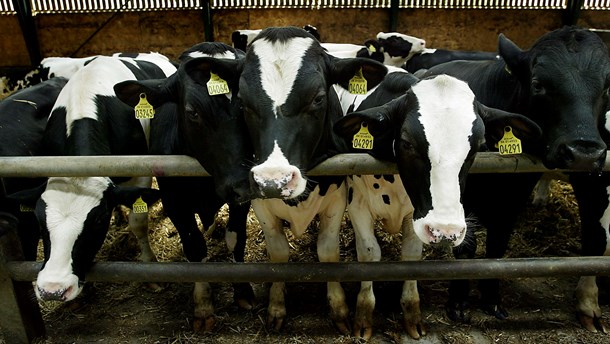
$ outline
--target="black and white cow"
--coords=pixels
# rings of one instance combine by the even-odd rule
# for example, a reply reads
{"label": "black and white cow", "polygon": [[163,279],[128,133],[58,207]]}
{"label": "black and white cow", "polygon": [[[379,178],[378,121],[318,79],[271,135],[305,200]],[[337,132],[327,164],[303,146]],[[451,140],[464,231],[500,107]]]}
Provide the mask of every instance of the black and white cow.
{"label": "black and white cow", "polygon": [[[465,239],[467,226],[466,219],[461,201],[466,175],[485,138],[485,130],[501,133],[506,125],[511,125],[522,136],[540,135],[539,127],[523,116],[488,108],[479,104],[466,83],[455,78],[443,75],[420,81],[400,68],[390,67],[389,72],[381,83],[365,95],[355,95],[336,88],[346,116],[335,124],[335,130],[350,141],[364,123],[373,137],[373,150],[369,152],[376,158],[398,162],[400,175],[357,175],[348,177],[348,213],[356,234],[356,244],[359,261],[380,261],[381,252],[374,233],[374,222],[381,219],[384,229],[391,234],[402,233],[401,260],[420,260],[422,256],[422,244],[436,244],[444,242],[457,246]],[[416,280],[405,281],[400,301],[403,311],[403,324],[410,337],[417,338],[427,333],[421,314]],[[353,334],[368,339],[372,334],[372,323],[375,300],[371,281],[363,281],[358,297]]]}
{"label": "black and white cow", "polygon": [[[237,262],[244,262],[246,235],[246,224],[250,195],[248,163],[253,159],[246,128],[238,97],[234,95],[237,91],[243,53],[224,44],[205,42],[194,46],[183,53],[180,58],[182,62],[176,74],[166,79],[142,81],[126,81],[115,86],[116,95],[128,104],[135,107],[141,94],[146,94],[151,104],[157,107],[169,103],[177,104],[178,111],[167,118],[154,118],[151,129],[151,154],[187,154],[195,157],[213,178],[158,177],[164,208],[180,235],[185,255],[189,261],[200,262],[208,258],[205,240],[195,221],[194,214],[199,214],[206,228],[212,224],[215,213],[224,203],[229,202],[229,227],[226,233],[227,244]],[[195,284],[195,330],[210,330],[214,323],[214,307],[209,283],[199,282]],[[240,307],[250,309],[254,298],[251,286],[247,283],[235,283],[233,296]],[[207,86],[212,72],[226,82],[228,93],[216,94],[208,90]]]}
{"label": "black and white cow", "polygon": [[426,41],[422,39],[412,36],[395,32],[379,32],[376,37],[377,40],[382,48],[382,51],[384,55],[384,64],[393,66],[400,67],[414,55],[423,51],[426,47]]}
{"label": "black and white cow", "polygon": [[[42,142],[47,121],[58,95],[67,82],[65,78],[58,78],[51,79],[28,88],[17,91],[0,102],[0,156],[37,156],[43,154],[43,146]],[[35,260],[40,236],[37,221],[32,210],[34,204],[23,204],[13,199],[7,199],[5,194],[0,201],[0,210],[13,215],[18,219],[18,231],[25,258],[29,260]],[[45,182],[43,178],[0,178],[2,182],[1,189],[8,195],[12,195],[18,192],[34,188]]]}
{"label": "black and white cow", "polygon": [[[367,81],[367,87],[371,88],[378,84],[386,72],[386,68],[378,62],[368,59],[338,59],[328,54],[314,37],[301,29],[290,27],[264,29],[253,42],[247,53],[239,85],[239,93],[254,152],[254,163],[250,170],[252,187],[257,198],[252,201],[252,206],[264,232],[271,262],[287,262],[289,258],[289,246],[282,224],[282,220],[289,222],[292,233],[297,237],[303,234],[309,224],[317,214],[320,219],[320,231],[318,235],[318,258],[324,262],[335,262],[339,260],[339,231],[346,205],[347,197],[344,177],[310,178],[305,175],[306,171],[332,155],[348,151],[344,141],[332,132],[332,124],[342,116],[341,108],[332,84],[338,84],[348,88],[348,81],[360,70]],[[339,282],[329,282],[327,294],[330,305],[331,317],[342,333],[348,334],[347,318],[348,311],[343,290]],[[270,293],[267,324],[278,329],[282,327],[286,314],[284,299],[284,282],[272,283]]]}
{"label": "black and white cow", "polygon": [[[176,68],[165,56],[158,54],[144,54],[139,58],[98,57],[73,75],[58,96],[47,124],[43,144],[45,155],[142,155],[148,152],[149,120],[135,119],[134,110],[115,97],[113,89],[114,84],[127,79],[160,78],[174,73]],[[150,189],[151,177],[137,178],[137,186],[118,186],[108,177],[91,177],[73,178],[51,177],[36,205],[36,215],[40,223],[45,251],[44,265],[37,277],[35,290],[39,299],[67,301],[74,299],[81,292],[85,274],[102,244],[108,229],[112,210],[118,203],[130,206],[141,196],[144,201],[150,204],[159,198],[158,192]],[[156,260],[148,242],[147,213],[136,213],[131,211],[128,225],[138,238],[142,250],[141,259],[147,261]]]}
{"label": "black and white cow", "polygon": [[475,51],[448,50],[446,49],[430,49],[427,48],[423,51],[415,54],[407,60],[405,65],[403,66],[408,72],[413,73],[423,69],[428,69],[436,65],[450,61],[461,60],[494,60],[499,59],[499,55],[493,52]]}
{"label": "black and white cow", "polygon": [[[604,163],[609,135],[602,129],[605,123],[604,114],[608,102],[610,83],[610,61],[607,48],[597,35],[587,30],[576,27],[564,27],[541,36],[529,50],[523,50],[501,34],[499,38],[499,53],[502,59],[497,61],[455,61],[432,67],[425,75],[447,73],[467,81],[478,99],[486,105],[520,113],[535,121],[543,129],[541,139],[524,147],[525,151],[541,159],[546,167],[568,169],[586,172],[568,174],[579,205],[582,229],[582,251],[584,255],[610,255],[609,225],[607,219],[609,174],[599,172]],[[473,212],[487,229],[487,258],[498,258],[503,256],[507,248],[508,240],[520,210],[524,207],[540,174],[517,174],[501,175],[477,174],[469,177],[465,197],[465,209]],[[594,275],[581,278],[576,290],[578,314],[582,325],[592,331],[597,328],[606,332],[598,302],[598,292]],[[479,283],[483,310],[502,319],[509,315],[501,305],[498,280],[484,280]],[[466,320],[465,308],[469,287],[462,282],[453,284],[450,291],[449,314],[453,319]],[[472,257],[475,250],[467,246],[458,256]],[[511,190],[500,194],[499,190]]]}

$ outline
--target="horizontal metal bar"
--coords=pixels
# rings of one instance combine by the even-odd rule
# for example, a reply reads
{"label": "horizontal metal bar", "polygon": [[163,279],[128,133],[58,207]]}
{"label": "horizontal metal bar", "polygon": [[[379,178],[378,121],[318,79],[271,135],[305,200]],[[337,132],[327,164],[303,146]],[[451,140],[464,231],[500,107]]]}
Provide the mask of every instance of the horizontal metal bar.
{"label": "horizontal metal bar", "polygon": [[[150,156],[63,156],[27,157],[0,157],[0,176],[9,177],[43,177],[62,176],[66,177],[91,176],[205,176],[210,176],[193,157],[179,155],[154,155]],[[358,154],[342,154],[329,158],[308,172],[312,176],[330,175],[377,174],[397,174],[396,164],[378,160],[364,153]],[[549,171],[541,162],[525,154],[516,156],[501,156],[497,153],[486,152],[477,154],[475,161],[471,169],[470,173],[510,173],[543,172]],[[610,154],[606,161],[604,170],[610,170]]]}
{"label": "horizontal metal bar", "polygon": [[[300,263],[217,263],[157,262],[153,263],[131,262],[97,262],[86,276],[86,281],[123,282],[193,282],[198,281],[221,282],[268,282],[283,281],[290,282],[357,281],[368,280],[372,281],[431,280],[471,279],[567,276],[606,276],[610,275],[610,257],[566,257],[562,258],[529,258],[419,261],[397,262]],[[42,264],[38,262],[7,262],[12,279],[19,281],[33,281]]]}

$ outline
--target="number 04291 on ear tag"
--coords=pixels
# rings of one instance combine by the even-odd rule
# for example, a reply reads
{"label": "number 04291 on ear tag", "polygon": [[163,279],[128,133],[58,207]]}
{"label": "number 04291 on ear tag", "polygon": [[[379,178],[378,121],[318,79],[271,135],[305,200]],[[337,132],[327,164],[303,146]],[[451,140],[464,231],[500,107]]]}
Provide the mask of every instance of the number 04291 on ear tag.
{"label": "number 04291 on ear tag", "polygon": [[354,135],[352,141],[352,145],[354,149],[359,149],[368,150],[373,149],[374,138],[372,134],[369,133],[367,122],[362,122],[359,132]]}
{"label": "number 04291 on ear tag", "polygon": [[138,103],[135,107],[135,118],[138,119],[150,119],[154,118],[155,112],[154,108],[147,100],[146,94],[145,93],[141,93],[139,97],[140,97],[140,99]]}
{"label": "number 04291 on ear tag", "polygon": [[510,126],[504,127],[504,134],[502,139],[498,142],[497,147],[499,150],[500,155],[505,155],[522,154],[522,149],[521,140],[515,137]]}
{"label": "number 04291 on ear tag", "polygon": [[210,80],[206,83],[209,95],[211,96],[216,95],[226,94],[230,93],[230,90],[227,82],[216,74],[212,72],[210,72]]}
{"label": "number 04291 on ear tag", "polygon": [[148,208],[146,203],[143,201],[141,197],[139,197],[134,203],[132,206],[132,211],[135,213],[146,213],[148,212]]}
{"label": "number 04291 on ear tag", "polygon": [[353,78],[351,78],[348,85],[348,89],[349,93],[359,95],[365,95],[367,92],[367,81],[364,77],[362,73],[362,68],[360,68]]}

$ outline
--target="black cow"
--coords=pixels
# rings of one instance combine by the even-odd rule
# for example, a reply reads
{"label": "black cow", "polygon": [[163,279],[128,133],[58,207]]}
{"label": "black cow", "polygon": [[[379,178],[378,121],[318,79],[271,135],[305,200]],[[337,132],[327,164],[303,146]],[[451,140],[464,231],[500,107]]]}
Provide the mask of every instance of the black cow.
{"label": "black cow", "polygon": [[[180,58],[182,62],[177,73],[166,79],[143,81],[126,81],[115,86],[116,94],[126,103],[134,106],[138,103],[140,94],[145,94],[154,107],[177,103],[177,111],[166,118],[155,119],[151,128],[151,154],[187,154],[195,157],[213,178],[198,178],[158,177],[164,208],[180,234],[185,255],[189,261],[199,262],[208,257],[205,240],[195,221],[194,214],[199,214],[206,228],[212,224],[215,213],[224,203],[229,202],[229,227],[226,233],[227,244],[236,262],[243,262],[246,242],[246,221],[249,208],[250,193],[247,164],[252,159],[252,151],[247,143],[248,136],[239,101],[236,96],[243,53],[224,44],[206,42],[194,46],[183,53]],[[200,282],[195,285],[195,330],[210,330],[214,323],[214,310],[209,283]],[[253,292],[249,283],[235,283],[234,288],[236,301],[241,308],[252,308]],[[219,93],[207,87],[213,73],[214,79],[226,82],[226,93]]]}
{"label": "black cow", "polygon": [[[43,154],[43,147],[42,142],[47,121],[58,95],[67,82],[65,78],[58,77],[49,80],[32,87],[18,91],[14,93],[0,102],[0,156],[37,156]],[[18,219],[18,232],[23,247],[24,255],[27,260],[35,260],[39,238],[39,227],[33,212],[33,204],[21,204],[15,200],[7,199],[6,195],[0,199],[0,210],[13,215]],[[8,196],[23,190],[34,188],[45,182],[45,178],[1,178],[2,183],[0,187]]]}
{"label": "black cow", "polygon": [[[318,235],[318,254],[320,261],[329,262],[339,261],[339,230],[345,209],[347,196],[343,177],[307,178],[304,172],[336,153],[347,152],[347,146],[332,130],[332,124],[342,116],[341,106],[331,85],[338,84],[347,89],[349,81],[360,71],[367,83],[366,87],[358,83],[363,90],[375,87],[386,73],[386,68],[378,62],[368,59],[338,59],[328,54],[315,38],[300,28],[283,27],[264,29],[252,43],[247,53],[239,84],[240,96],[254,152],[254,162],[251,168],[251,182],[256,199],[251,202],[264,233],[271,262],[288,262],[289,247],[281,220],[289,221],[292,234],[301,236],[316,215],[320,217],[320,231]],[[343,290],[339,282],[328,282],[328,295],[331,311],[331,317],[342,333],[348,334],[347,318],[348,311]],[[278,282],[271,285],[267,324],[277,329],[282,326],[286,313],[284,298],[284,283]]]}
{"label": "black cow", "polygon": [[499,59],[498,53],[479,51],[467,51],[440,49],[425,49],[425,50],[414,55],[408,59],[403,67],[411,74],[423,69],[428,69],[436,65],[450,61],[461,60],[494,60]]}
{"label": "black cow", "polygon": [[[467,81],[478,99],[486,105],[523,114],[536,122],[543,130],[541,138],[524,146],[525,151],[541,159],[546,167],[570,169],[584,172],[568,174],[578,201],[582,226],[582,251],[584,255],[607,255],[610,251],[609,229],[605,211],[608,207],[607,187],[610,183],[610,175],[600,172],[606,156],[608,134],[601,130],[605,123],[604,113],[608,102],[610,82],[610,61],[607,48],[597,35],[587,30],[576,27],[564,27],[541,36],[529,50],[522,50],[501,34],[499,38],[499,53],[502,59],[497,61],[455,61],[432,67],[424,75],[447,73]],[[498,258],[503,256],[507,248],[509,237],[520,210],[525,206],[533,188],[541,174],[526,174],[501,175],[478,174],[469,176],[465,197],[466,210],[473,212],[487,229],[487,258]],[[601,329],[606,333],[597,299],[598,290],[593,276],[582,277],[576,291],[580,321],[589,330]],[[502,319],[509,315],[501,305],[498,280],[485,280],[480,282],[482,309]],[[469,287],[462,281],[451,285],[448,311],[451,318],[465,320],[468,315],[464,313]],[[471,257],[475,254],[472,246],[455,253],[460,257]]]}

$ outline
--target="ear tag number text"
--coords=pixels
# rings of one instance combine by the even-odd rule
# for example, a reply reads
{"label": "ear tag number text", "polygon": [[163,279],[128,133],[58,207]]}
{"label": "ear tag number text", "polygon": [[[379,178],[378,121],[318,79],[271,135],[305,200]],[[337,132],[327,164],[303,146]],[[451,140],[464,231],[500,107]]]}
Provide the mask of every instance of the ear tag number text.
{"label": "ear tag number text", "polygon": [[28,206],[23,204],[20,204],[20,212],[34,212],[34,208]]}
{"label": "ear tag number text", "polygon": [[367,81],[364,77],[362,73],[362,68],[360,68],[353,78],[350,79],[348,86],[348,90],[350,94],[365,95],[367,92]]}
{"label": "ear tag number text", "polygon": [[146,203],[143,201],[141,197],[139,197],[134,203],[132,206],[132,211],[135,213],[146,213],[148,212],[148,208]]}
{"label": "ear tag number text", "polygon": [[499,150],[500,155],[522,154],[521,140],[515,137],[510,126],[504,127],[504,135],[502,139],[498,142],[497,146]]}
{"label": "ear tag number text", "polygon": [[150,119],[154,118],[155,112],[154,108],[147,100],[145,92],[140,94],[140,99],[138,103],[135,107],[135,118],[138,119]]}
{"label": "ear tag number text", "polygon": [[373,145],[374,139],[373,135],[370,134],[367,123],[363,122],[360,129],[358,133],[353,136],[352,145],[353,149],[358,149],[369,150],[373,149]]}
{"label": "ear tag number text", "polygon": [[228,94],[230,91],[228,84],[225,80],[221,78],[216,74],[212,72],[210,72],[210,80],[206,83],[209,95],[211,96],[214,95]]}

